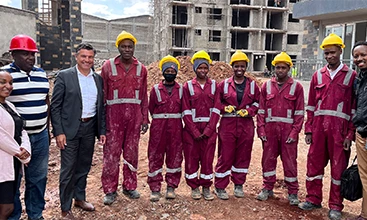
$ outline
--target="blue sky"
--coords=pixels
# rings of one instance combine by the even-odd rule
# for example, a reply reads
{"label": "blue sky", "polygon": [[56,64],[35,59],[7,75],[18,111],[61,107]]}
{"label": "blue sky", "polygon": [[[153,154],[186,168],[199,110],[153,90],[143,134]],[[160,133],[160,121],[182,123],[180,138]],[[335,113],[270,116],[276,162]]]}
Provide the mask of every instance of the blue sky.
{"label": "blue sky", "polygon": [[[149,8],[150,0],[83,0],[81,4],[82,4],[82,12],[85,13],[108,19],[112,19],[133,16],[147,14],[151,14],[151,9]],[[0,5],[4,5],[19,8],[21,8],[21,0],[0,0]],[[38,1],[41,2],[41,0]]]}

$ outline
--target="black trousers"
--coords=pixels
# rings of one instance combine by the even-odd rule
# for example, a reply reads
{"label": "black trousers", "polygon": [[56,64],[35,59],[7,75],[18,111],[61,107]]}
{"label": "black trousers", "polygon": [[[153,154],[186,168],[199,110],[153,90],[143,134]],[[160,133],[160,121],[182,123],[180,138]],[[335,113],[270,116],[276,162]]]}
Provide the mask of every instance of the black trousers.
{"label": "black trousers", "polygon": [[59,184],[59,191],[61,207],[61,211],[70,211],[73,197],[76,200],[86,200],[86,192],[85,192],[87,181],[87,177],[90,170],[93,157],[95,141],[95,137],[97,126],[97,121],[95,117],[87,122],[81,122],[78,131],[76,135],[73,139],[67,141],[67,145],[64,150],[61,150],[61,164]]}

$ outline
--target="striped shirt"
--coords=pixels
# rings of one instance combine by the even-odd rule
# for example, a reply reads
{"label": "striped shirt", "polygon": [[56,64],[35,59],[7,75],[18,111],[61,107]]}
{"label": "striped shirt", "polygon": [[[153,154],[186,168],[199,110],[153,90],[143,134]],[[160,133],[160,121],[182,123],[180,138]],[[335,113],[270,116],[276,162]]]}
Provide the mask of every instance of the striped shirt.
{"label": "striped shirt", "polygon": [[34,134],[39,133],[45,129],[47,125],[47,119],[48,115],[47,113],[48,107],[46,103],[46,98],[48,94],[49,90],[49,84],[48,79],[44,70],[35,66],[32,69],[28,76],[26,72],[21,70],[13,63],[8,65],[0,68],[10,73],[13,78],[13,90],[11,95],[6,99],[14,104],[17,110],[23,118],[25,122],[25,130],[30,134]]}

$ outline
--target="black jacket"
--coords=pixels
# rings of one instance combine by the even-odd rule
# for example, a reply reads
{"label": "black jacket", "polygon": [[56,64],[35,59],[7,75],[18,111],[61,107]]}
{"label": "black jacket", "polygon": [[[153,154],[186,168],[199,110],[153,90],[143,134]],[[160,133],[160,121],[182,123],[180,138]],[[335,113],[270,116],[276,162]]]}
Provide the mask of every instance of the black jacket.
{"label": "black jacket", "polygon": [[367,137],[367,71],[361,71],[356,79],[355,84],[355,90],[357,102],[357,106],[355,115],[354,115],[352,120],[354,124],[356,127],[357,132],[363,137]]}

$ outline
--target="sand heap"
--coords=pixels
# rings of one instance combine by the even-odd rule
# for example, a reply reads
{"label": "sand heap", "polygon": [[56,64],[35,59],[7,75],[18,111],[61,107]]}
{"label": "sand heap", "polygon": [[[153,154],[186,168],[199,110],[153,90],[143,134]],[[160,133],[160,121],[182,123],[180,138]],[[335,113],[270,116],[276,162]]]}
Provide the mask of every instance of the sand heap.
{"label": "sand heap", "polygon": [[[232,71],[232,67],[228,64],[222,61],[213,61],[210,68],[209,75],[208,73],[209,78],[213,79],[219,82],[233,75]],[[183,84],[188,81],[192,79],[196,76],[193,70],[193,66],[190,61],[191,57],[187,56],[179,56],[175,58],[177,58],[181,64],[181,68],[178,73],[176,81]],[[158,66],[160,61],[157,61],[152,63],[147,66],[148,72],[148,86],[149,90],[155,84],[159,83],[163,78],[161,71]],[[256,81],[259,86],[263,83],[250,73],[245,74]]]}

